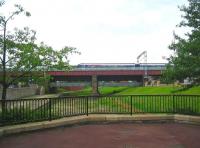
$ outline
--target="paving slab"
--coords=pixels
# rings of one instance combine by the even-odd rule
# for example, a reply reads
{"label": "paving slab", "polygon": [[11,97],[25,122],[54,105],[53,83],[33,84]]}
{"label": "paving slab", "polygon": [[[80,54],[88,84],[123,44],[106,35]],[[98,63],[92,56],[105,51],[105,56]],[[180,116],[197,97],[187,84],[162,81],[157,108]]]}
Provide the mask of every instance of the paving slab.
{"label": "paving slab", "polygon": [[112,123],[108,124],[104,123],[100,124],[96,124],[78,125],[70,127],[60,127],[46,130],[42,130],[14,135],[4,137],[0,138],[0,147],[3,148],[199,148],[200,142],[200,126],[183,124],[173,123],[161,123],[148,124],[140,123],[142,124],[134,123],[121,123]]}
{"label": "paving slab", "polygon": [[37,122],[24,124],[15,125],[0,127],[0,136],[8,135],[13,134],[26,132],[44,129],[52,128],[62,126],[67,126],[75,124],[87,123],[94,122],[115,122],[130,121],[134,123],[152,122],[162,123],[165,122],[178,122],[183,123],[200,125],[200,116],[179,115],[165,114],[146,114],[128,115],[115,115],[94,114],[87,116],[85,115],[72,117],[68,117],[56,120],[48,121]]}

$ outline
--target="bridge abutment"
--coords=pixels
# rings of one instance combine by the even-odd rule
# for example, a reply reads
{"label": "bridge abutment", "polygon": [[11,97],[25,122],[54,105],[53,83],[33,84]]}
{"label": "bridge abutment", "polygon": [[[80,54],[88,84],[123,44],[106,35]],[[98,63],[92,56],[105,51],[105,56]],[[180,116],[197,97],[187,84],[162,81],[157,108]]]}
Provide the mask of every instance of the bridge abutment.
{"label": "bridge abutment", "polygon": [[98,81],[97,77],[99,76],[96,75],[92,75],[92,94],[96,96],[99,95],[98,86]]}

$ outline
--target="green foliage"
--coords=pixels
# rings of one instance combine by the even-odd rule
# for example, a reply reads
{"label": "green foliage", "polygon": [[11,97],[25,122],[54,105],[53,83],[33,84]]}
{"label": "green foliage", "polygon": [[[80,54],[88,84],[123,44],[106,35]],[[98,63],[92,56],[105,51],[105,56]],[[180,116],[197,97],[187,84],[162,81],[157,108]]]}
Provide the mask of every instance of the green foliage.
{"label": "green foliage", "polygon": [[[0,29],[2,30],[0,36],[0,69],[3,74],[0,78],[0,82],[6,90],[10,85],[19,82],[17,81],[37,82],[41,83],[50,79],[45,73],[45,71],[52,70],[70,70],[68,55],[74,53],[78,53],[74,47],[70,47],[66,46],[60,50],[56,50],[49,46],[43,43],[37,44],[36,41],[36,31],[32,30],[27,27],[25,27],[22,29],[15,28],[14,31],[8,31],[7,28],[8,23],[11,23],[14,18],[22,13],[26,16],[30,16],[31,14],[23,9],[23,7],[19,5],[15,5],[16,10],[12,12],[10,16],[6,17],[1,14],[0,17]],[[6,95],[5,96],[6,92],[3,88],[2,99],[5,99]],[[3,6],[4,2],[0,2],[0,6]]]}
{"label": "green foliage", "polygon": [[[173,67],[172,66],[168,64],[166,69],[161,78],[161,83],[169,84],[173,84],[176,80],[176,74]],[[177,74],[179,74],[178,72]]]}
{"label": "green foliage", "polygon": [[165,77],[164,79],[170,82],[170,81],[179,80],[181,81],[187,78],[195,85],[199,85],[200,83],[200,31],[200,0],[188,0],[189,2],[189,6],[184,5],[180,7],[180,11],[184,12],[184,14],[182,17],[183,19],[178,26],[179,27],[186,27],[190,29],[191,31],[184,36],[186,37],[180,37],[174,33],[174,37],[175,41],[168,47],[176,53],[174,55],[170,57],[169,64],[167,69],[164,75]]}
{"label": "green foliage", "polygon": [[3,120],[0,122],[4,124],[17,123],[24,123],[32,121],[37,121],[44,120],[49,118],[49,114],[48,103],[43,106],[38,107],[40,108],[35,109],[31,109],[26,106],[26,108],[20,108],[19,106],[11,109],[6,109],[5,113],[3,115],[3,112],[0,112],[0,120]]}

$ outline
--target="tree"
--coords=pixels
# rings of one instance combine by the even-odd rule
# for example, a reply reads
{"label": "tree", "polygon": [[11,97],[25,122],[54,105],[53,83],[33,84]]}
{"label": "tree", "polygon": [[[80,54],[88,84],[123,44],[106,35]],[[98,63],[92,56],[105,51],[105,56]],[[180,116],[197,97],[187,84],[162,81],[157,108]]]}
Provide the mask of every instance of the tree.
{"label": "tree", "polygon": [[169,49],[173,50],[175,54],[174,55],[170,57],[169,64],[168,64],[166,72],[164,74],[165,79],[170,81],[173,80],[177,80],[182,81],[187,78],[191,81],[193,85],[199,85],[200,83],[200,31],[200,0],[188,0],[189,4],[188,6],[184,5],[180,7],[179,6],[180,11],[184,12],[183,19],[178,26],[179,27],[183,27],[188,28],[192,31],[186,33],[184,37],[181,37],[176,34],[174,34],[174,40],[170,46],[169,45]]}
{"label": "tree", "polygon": [[[1,72],[0,83],[3,87],[2,94],[2,100],[6,100],[6,93],[7,89],[10,85],[31,74],[32,75],[36,73],[37,77],[39,72],[43,71],[47,71],[50,69],[63,70],[67,70],[70,68],[69,64],[68,55],[72,53],[78,53],[75,48],[71,47],[67,47],[67,46],[60,50],[55,50],[51,47],[44,44],[45,43],[36,44],[36,33],[34,30],[30,30],[27,26],[22,29],[15,28],[12,32],[7,30],[7,25],[17,16],[21,14],[25,14],[26,16],[30,16],[30,13],[26,11],[19,5],[15,5],[16,11],[12,12],[10,16],[6,17],[4,16],[0,16],[0,25],[1,29],[0,40],[0,62],[1,62],[0,66]],[[0,2],[0,6],[4,5],[4,2]]]}

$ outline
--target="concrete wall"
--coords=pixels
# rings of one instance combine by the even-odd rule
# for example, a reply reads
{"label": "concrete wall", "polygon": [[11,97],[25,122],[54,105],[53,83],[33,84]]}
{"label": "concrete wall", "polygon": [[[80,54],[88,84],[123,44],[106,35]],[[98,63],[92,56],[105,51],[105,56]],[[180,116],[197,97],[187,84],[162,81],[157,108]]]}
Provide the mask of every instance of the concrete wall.
{"label": "concrete wall", "polygon": [[[8,88],[7,91],[7,99],[17,99],[30,96],[35,95],[38,93],[38,87],[34,86],[35,87],[30,87],[14,88]],[[0,88],[0,100],[1,98],[2,92],[2,88]]]}

